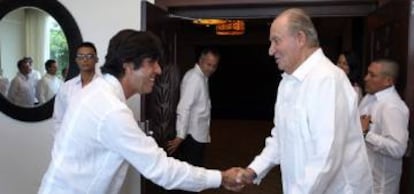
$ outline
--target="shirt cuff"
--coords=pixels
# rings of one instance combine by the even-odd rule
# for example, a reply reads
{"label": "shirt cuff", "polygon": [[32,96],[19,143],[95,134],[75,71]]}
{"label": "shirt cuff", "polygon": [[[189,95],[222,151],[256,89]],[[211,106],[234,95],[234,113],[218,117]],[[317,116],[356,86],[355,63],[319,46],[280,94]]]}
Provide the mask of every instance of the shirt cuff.
{"label": "shirt cuff", "polygon": [[220,171],[216,170],[207,170],[207,186],[210,188],[219,188],[221,186],[222,180],[222,176]]}
{"label": "shirt cuff", "polygon": [[264,177],[267,174],[265,173],[267,168],[266,167],[267,165],[261,162],[256,159],[247,167],[250,168],[257,174],[255,175],[257,175],[253,182],[258,185]]}
{"label": "shirt cuff", "polygon": [[177,135],[176,136],[184,140],[186,138],[186,134],[181,131],[177,131]]}

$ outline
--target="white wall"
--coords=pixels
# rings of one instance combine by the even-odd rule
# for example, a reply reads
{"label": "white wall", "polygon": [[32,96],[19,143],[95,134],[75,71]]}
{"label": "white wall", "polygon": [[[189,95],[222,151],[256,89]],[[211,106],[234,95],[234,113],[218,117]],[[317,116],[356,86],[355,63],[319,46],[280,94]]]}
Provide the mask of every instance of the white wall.
{"label": "white wall", "polygon": [[[28,123],[15,120],[0,112],[0,193],[11,194],[27,194],[36,193],[43,175],[46,169],[50,159],[50,151],[52,144],[52,139],[49,133],[52,128],[52,123],[50,119],[42,122]],[[109,40],[117,31],[127,28],[139,29],[140,25],[140,0],[124,0],[120,1],[106,0],[59,0],[69,11],[75,19],[81,31],[82,36],[85,41],[90,41],[96,44],[101,64],[103,62]],[[125,193],[129,193],[140,194],[139,176],[136,175],[128,178]],[[138,108],[139,101],[133,103]]]}

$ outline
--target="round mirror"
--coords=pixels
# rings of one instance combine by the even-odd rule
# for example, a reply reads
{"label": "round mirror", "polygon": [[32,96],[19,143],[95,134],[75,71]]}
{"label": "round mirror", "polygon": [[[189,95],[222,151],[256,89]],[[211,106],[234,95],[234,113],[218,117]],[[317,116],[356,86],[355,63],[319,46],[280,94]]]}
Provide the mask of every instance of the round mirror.
{"label": "round mirror", "polygon": [[73,61],[75,54],[75,49],[82,41],[79,30],[74,20],[67,10],[58,2],[53,0],[37,1],[33,2],[30,0],[17,1],[9,0],[0,0],[0,111],[16,119],[24,121],[40,121],[51,117],[53,110],[54,96],[61,84],[63,84],[63,80],[69,79],[78,73],[78,69]]}
{"label": "round mirror", "polygon": [[[31,7],[23,7],[12,11],[5,16],[0,20],[0,92],[10,102],[21,107],[29,107],[40,106],[53,98],[62,84],[65,77],[64,71],[69,63],[69,52],[66,38],[60,26],[54,18],[47,13],[37,8]],[[2,53],[1,50],[6,50]]]}

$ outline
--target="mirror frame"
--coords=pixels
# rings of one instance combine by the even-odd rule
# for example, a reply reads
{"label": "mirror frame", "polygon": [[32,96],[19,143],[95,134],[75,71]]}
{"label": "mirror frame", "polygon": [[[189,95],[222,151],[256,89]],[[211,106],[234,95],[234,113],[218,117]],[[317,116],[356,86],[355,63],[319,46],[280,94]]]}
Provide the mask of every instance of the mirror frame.
{"label": "mirror frame", "polygon": [[[18,8],[25,7],[36,7],[48,13],[59,23],[68,41],[69,55],[69,71],[66,80],[70,79],[78,74],[79,70],[75,63],[76,47],[83,42],[80,31],[75,20],[67,9],[57,0],[0,0],[0,20],[10,12]],[[53,113],[54,97],[44,104],[34,107],[29,108],[18,106],[8,101],[4,95],[0,95],[0,111],[9,116],[20,121],[33,122],[41,121],[50,118]]]}

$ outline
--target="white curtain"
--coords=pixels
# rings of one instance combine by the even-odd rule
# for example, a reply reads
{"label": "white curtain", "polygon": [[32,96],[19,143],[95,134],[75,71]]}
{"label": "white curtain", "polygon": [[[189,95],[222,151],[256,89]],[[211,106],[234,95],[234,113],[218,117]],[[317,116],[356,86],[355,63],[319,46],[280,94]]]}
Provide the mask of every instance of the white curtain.
{"label": "white curtain", "polygon": [[33,8],[28,8],[30,9],[25,9],[25,22],[26,42],[26,56],[29,56],[33,58],[33,68],[39,70],[42,75],[45,71],[44,62],[48,59],[50,55],[49,50],[49,39],[50,35],[48,23],[48,19],[49,15],[46,13]]}

